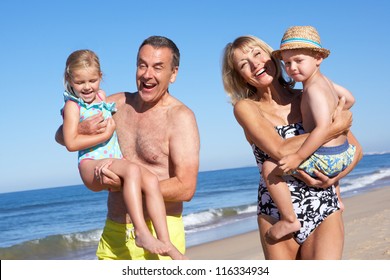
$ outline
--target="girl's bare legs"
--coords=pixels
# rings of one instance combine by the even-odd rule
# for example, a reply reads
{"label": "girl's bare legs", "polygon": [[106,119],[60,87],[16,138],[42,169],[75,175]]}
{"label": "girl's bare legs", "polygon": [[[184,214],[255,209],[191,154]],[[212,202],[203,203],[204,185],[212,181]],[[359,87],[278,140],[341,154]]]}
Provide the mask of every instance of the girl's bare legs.
{"label": "girl's bare legs", "polygon": [[[142,181],[140,168],[136,165],[124,160],[114,159],[108,159],[112,162],[110,169],[124,180],[123,187],[123,195],[126,207],[135,228],[135,242],[137,246],[145,249],[152,253],[159,254],[164,254],[171,250],[171,248],[161,241],[153,237],[146,224],[143,212],[142,200],[141,183]],[[95,179],[94,172],[95,167],[99,164],[100,166],[102,160],[85,160],[80,166],[80,173],[85,185],[89,188],[93,187],[93,185],[100,185],[100,182]],[[164,206],[162,213],[165,214],[165,208]]]}
{"label": "girl's bare legs", "polygon": [[171,249],[165,254],[169,256],[173,259],[188,259],[171,243],[169,235],[166,217],[166,213],[164,201],[159,186],[159,182],[157,176],[152,173],[148,170],[146,168],[140,167],[141,172],[142,184],[142,192],[145,196],[146,206],[148,213],[151,219],[157,235],[158,239],[168,246]]}
{"label": "girl's bare legs", "polygon": [[[115,159],[108,159],[111,163],[110,170],[117,174],[124,181],[123,186],[123,195],[126,207],[135,228],[135,241],[137,245],[155,254],[168,255],[173,259],[187,259],[184,255],[180,253],[174,245],[170,241],[166,220],[166,214],[164,201],[159,186],[158,178],[148,170],[128,161]],[[84,162],[80,167],[80,173],[85,185],[88,187],[94,184],[100,185],[100,182],[95,179],[94,170],[97,165],[101,165],[101,161],[90,160]],[[146,207],[152,221],[157,234],[158,240],[151,233],[145,222],[145,218],[143,213],[142,194],[145,194]]]}
{"label": "girl's bare legs", "polygon": [[282,238],[287,235],[299,230],[301,226],[299,221],[297,219],[295,212],[293,208],[291,196],[290,191],[286,183],[282,177],[282,171],[278,168],[277,164],[270,160],[268,160],[263,163],[262,172],[263,177],[265,180],[268,190],[280,213],[280,221],[276,222],[267,232],[268,237],[274,240],[278,240]]}

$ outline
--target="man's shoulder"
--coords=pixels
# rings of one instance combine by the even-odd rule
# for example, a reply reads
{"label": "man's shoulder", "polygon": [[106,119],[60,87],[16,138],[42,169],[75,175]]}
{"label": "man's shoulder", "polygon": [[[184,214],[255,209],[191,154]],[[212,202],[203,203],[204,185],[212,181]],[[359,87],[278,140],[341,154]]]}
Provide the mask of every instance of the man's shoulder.
{"label": "man's shoulder", "polygon": [[107,97],[107,101],[110,102],[114,102],[118,104],[121,104],[126,102],[126,99],[131,98],[131,96],[135,95],[135,93],[125,92],[118,92],[120,93],[115,93]]}
{"label": "man's shoulder", "polygon": [[176,98],[171,96],[172,100],[170,107],[171,116],[175,118],[181,116],[191,116],[194,114],[192,110],[186,105],[181,101]]}

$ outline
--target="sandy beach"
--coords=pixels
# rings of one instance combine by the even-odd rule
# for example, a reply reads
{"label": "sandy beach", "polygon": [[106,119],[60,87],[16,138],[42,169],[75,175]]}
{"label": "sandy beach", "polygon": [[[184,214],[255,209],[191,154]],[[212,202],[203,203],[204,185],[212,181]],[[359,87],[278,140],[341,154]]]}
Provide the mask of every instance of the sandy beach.
{"label": "sandy beach", "polygon": [[[390,187],[385,187],[374,190],[348,198],[344,198],[345,210],[343,214],[345,226],[345,240],[343,258],[345,260],[390,260]],[[186,255],[193,260],[263,260],[264,256],[262,251],[258,231],[251,232],[228,238],[195,246],[188,248]]]}

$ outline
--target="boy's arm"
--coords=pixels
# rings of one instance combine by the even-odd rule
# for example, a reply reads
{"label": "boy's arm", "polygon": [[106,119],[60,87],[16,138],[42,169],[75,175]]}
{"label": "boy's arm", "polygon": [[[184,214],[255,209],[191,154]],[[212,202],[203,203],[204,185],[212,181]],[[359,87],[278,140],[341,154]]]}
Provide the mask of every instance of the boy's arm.
{"label": "boy's arm", "polygon": [[280,167],[284,172],[288,172],[297,168],[300,164],[317,150],[321,146],[326,142],[328,131],[332,121],[331,117],[332,113],[329,109],[328,103],[327,92],[323,92],[329,88],[317,88],[313,91],[305,91],[301,107],[304,115],[312,117],[312,121],[306,120],[304,125],[309,127],[304,129],[310,129],[310,127],[314,127],[305,141],[298,151],[283,158],[279,161]]}
{"label": "boy's arm", "polygon": [[345,97],[346,100],[344,108],[346,110],[350,109],[354,104],[355,103],[355,99],[351,92],[345,88],[333,82],[332,83],[338,97],[341,98],[341,97]]}
{"label": "boy's arm", "polygon": [[107,128],[104,132],[100,134],[88,135],[81,134],[78,132],[79,118],[79,109],[76,103],[71,101],[67,101],[64,107],[64,119],[62,129],[62,138],[59,129],[56,134],[56,138],[57,142],[61,143],[62,139],[64,144],[69,151],[77,151],[92,147],[98,144],[108,140],[111,136],[115,129],[115,124],[112,118],[108,119]]}

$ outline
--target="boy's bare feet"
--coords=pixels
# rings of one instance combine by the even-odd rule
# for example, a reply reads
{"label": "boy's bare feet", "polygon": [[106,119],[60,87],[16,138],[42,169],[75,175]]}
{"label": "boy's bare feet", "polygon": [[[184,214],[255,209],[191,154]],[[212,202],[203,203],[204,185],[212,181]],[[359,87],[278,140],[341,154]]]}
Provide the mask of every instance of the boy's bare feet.
{"label": "boy's bare feet", "polygon": [[301,226],[299,221],[297,219],[293,222],[289,222],[284,220],[280,220],[280,221],[276,223],[267,231],[266,235],[267,237],[272,239],[273,240],[278,240],[291,233],[295,232],[299,230]]}

